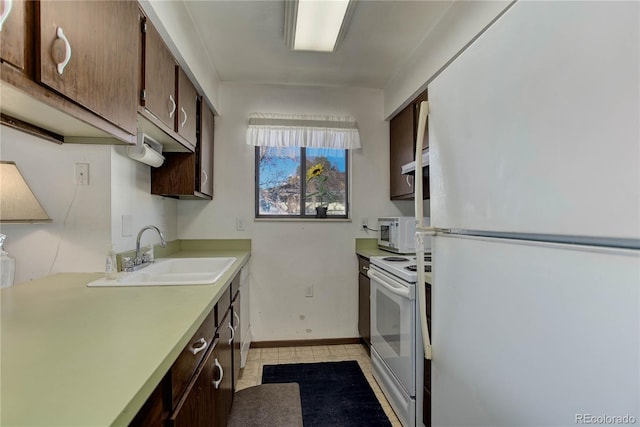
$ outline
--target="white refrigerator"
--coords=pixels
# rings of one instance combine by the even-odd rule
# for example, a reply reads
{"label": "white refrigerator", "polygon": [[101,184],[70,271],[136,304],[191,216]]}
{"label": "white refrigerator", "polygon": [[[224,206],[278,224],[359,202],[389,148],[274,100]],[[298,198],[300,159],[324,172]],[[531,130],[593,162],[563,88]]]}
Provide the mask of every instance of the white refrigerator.
{"label": "white refrigerator", "polygon": [[428,84],[430,207],[433,260],[431,347],[432,358],[431,419],[433,426],[571,426],[585,424],[640,425],[640,2],[587,1],[525,2],[516,2]]}

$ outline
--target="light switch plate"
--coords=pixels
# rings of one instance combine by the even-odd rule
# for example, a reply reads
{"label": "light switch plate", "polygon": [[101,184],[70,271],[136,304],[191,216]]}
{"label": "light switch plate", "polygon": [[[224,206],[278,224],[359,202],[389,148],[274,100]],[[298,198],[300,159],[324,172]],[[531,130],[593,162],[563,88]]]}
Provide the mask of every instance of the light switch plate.
{"label": "light switch plate", "polygon": [[133,235],[133,219],[132,215],[122,215],[122,237],[128,237]]}

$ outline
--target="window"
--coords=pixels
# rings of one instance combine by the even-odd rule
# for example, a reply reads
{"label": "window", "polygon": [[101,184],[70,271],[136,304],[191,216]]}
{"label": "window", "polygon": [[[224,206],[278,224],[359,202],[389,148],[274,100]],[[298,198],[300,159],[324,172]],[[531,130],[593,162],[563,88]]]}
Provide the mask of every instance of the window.
{"label": "window", "polygon": [[316,217],[316,207],[327,206],[327,216],[333,218],[348,218],[348,150],[339,149],[288,147],[257,146],[255,150],[256,186],[255,190],[256,208],[256,218],[311,218]]}

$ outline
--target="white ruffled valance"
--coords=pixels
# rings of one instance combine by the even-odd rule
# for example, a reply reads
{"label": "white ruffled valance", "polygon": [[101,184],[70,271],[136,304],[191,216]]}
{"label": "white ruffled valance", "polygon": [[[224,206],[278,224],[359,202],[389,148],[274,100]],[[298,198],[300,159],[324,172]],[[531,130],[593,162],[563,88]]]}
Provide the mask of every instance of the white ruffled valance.
{"label": "white ruffled valance", "polygon": [[249,122],[246,139],[246,144],[254,146],[325,148],[334,149],[354,149],[361,148],[359,134],[355,120],[352,116],[314,115],[299,115],[268,113],[252,113],[249,117]]}

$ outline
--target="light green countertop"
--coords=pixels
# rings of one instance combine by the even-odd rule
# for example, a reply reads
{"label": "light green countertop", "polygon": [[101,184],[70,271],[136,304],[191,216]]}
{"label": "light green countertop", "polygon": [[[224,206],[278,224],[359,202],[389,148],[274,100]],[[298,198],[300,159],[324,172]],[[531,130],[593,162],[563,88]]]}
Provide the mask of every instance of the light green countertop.
{"label": "light green countertop", "polygon": [[87,283],[104,276],[97,273],[61,273],[1,290],[1,377],[0,424],[4,426],[30,425],[35,426],[94,426],[127,425],[162,378],[231,281],[249,259],[250,249],[234,247],[224,251],[209,245],[213,250],[205,250],[201,243],[182,244],[172,257],[232,256],[238,259],[215,284],[191,286],[103,287],[86,287]]}
{"label": "light green countertop", "polygon": [[378,244],[377,238],[357,238],[355,244],[356,242],[356,254],[364,257],[369,258],[373,256],[389,256],[393,255],[393,253],[379,249]]}

